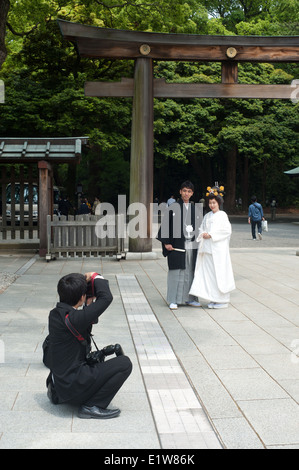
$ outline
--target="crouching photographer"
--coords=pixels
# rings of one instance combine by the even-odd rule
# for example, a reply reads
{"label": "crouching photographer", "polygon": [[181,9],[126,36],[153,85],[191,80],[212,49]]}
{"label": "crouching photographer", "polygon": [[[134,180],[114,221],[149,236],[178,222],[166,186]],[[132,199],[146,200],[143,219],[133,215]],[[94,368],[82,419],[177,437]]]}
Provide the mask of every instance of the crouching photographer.
{"label": "crouching photographer", "polygon": [[[43,363],[51,370],[47,380],[48,396],[52,403],[67,403],[79,405],[78,417],[83,418],[89,418],[104,419],[116,417],[120,414],[120,410],[107,408],[113,398],[130,374],[132,370],[132,364],[129,358],[123,354],[122,347],[118,344],[108,346],[100,350],[96,347],[96,351],[91,352],[92,326],[111,303],[113,298],[107,280],[97,273],[86,273],[85,275],[74,273],[62,277],[58,283],[57,288],[60,300],[49,315],[49,333],[43,345],[44,351]],[[115,353],[115,357],[105,361],[106,357]]]}

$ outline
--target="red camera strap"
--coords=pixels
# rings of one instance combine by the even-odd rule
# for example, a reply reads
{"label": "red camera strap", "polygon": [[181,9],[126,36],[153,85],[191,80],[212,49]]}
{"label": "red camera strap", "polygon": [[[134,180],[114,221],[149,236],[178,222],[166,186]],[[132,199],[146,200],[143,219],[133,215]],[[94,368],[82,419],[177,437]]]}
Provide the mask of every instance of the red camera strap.
{"label": "red camera strap", "polygon": [[81,344],[86,346],[87,345],[87,341],[86,340],[74,327],[71,323],[68,317],[69,317],[69,315],[68,313],[65,317],[65,323],[70,332],[74,335]]}
{"label": "red camera strap", "polygon": [[98,273],[94,273],[91,277],[91,281],[90,279],[92,291],[92,295],[94,298],[94,280],[97,275],[98,277]]}

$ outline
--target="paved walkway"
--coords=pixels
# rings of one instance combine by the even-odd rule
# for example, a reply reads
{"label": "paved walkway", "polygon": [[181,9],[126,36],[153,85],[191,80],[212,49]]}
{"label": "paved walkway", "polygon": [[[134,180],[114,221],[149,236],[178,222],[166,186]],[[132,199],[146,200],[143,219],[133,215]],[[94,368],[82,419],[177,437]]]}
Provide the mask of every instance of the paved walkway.
{"label": "paved walkway", "polygon": [[[218,449],[299,448],[299,257],[294,254],[299,247],[298,225],[289,223],[273,227],[260,243],[250,240],[249,227],[234,222],[231,253],[237,288],[232,294],[230,308],[223,310],[183,307],[171,312],[165,302],[167,267],[158,245],[153,243],[159,258],[155,260],[116,261],[112,258],[61,259],[48,263],[32,254],[0,254],[0,272],[18,274],[18,278],[0,296],[0,448],[88,448],[111,449]],[[67,405],[54,406],[47,399],[45,387],[47,372],[41,361],[43,340],[47,333],[47,313],[57,303],[56,286],[60,277],[70,272],[86,272],[91,270],[100,271],[109,281],[115,299],[94,329],[96,343],[103,345],[119,342],[133,361],[133,373],[115,398],[113,404],[123,409],[119,418],[106,421],[82,420],[77,417],[77,409]]]}

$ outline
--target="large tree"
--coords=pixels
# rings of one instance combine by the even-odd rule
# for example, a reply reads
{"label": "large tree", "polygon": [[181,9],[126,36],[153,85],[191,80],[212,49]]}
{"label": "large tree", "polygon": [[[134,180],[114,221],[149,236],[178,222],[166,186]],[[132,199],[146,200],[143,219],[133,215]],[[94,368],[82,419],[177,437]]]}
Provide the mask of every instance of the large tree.
{"label": "large tree", "polygon": [[[0,135],[23,136],[31,135],[42,136],[89,135],[90,148],[78,170],[78,177],[90,195],[96,195],[111,200],[117,192],[127,192],[129,183],[130,128],[131,122],[131,99],[112,99],[86,98],[83,91],[84,80],[115,80],[133,76],[133,62],[79,58],[74,44],[63,40],[56,22],[57,17],[68,20],[92,25],[146,31],[181,32],[201,34],[249,34],[253,35],[294,34],[292,27],[298,13],[294,7],[289,16],[286,7],[295,4],[295,0],[243,1],[206,1],[204,6],[195,0],[145,0],[104,0],[11,0],[11,6],[5,24],[8,54],[0,73],[0,77],[6,81],[6,104],[1,106]],[[163,199],[178,186],[181,178],[194,178],[200,193],[215,180],[221,180],[226,185],[226,199],[232,209],[236,196],[241,194],[245,201],[249,191],[261,191],[260,197],[265,197],[275,189],[282,194],[280,200],[288,198],[282,188],[287,184],[282,175],[284,169],[289,169],[298,151],[298,104],[272,100],[219,100],[215,99],[171,100],[155,100],[155,187]],[[154,69],[155,77],[162,77],[171,82],[219,82],[221,78],[221,64],[210,63],[156,62]],[[239,67],[239,83],[289,83],[298,76],[294,64],[245,64]],[[75,177],[62,168],[55,174],[62,185],[76,184]],[[0,5],[9,4],[0,0]]]}
{"label": "large tree", "polygon": [[8,0],[0,0],[0,69],[6,58],[7,54],[7,50],[5,42],[6,28],[6,21],[10,6],[10,1]]}

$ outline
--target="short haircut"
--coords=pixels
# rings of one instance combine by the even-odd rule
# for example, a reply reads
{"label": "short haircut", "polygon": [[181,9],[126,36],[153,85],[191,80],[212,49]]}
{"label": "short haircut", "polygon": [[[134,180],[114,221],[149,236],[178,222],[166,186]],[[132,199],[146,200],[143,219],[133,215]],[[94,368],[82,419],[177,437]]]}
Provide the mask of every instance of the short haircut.
{"label": "short haircut", "polygon": [[194,193],[194,186],[192,182],[188,180],[189,181],[186,181],[181,184],[181,189],[180,187],[181,191],[183,188],[187,188],[192,190]]}
{"label": "short haircut", "polygon": [[254,194],[251,198],[252,203],[253,202],[256,202],[257,200],[257,198]]}
{"label": "short haircut", "polygon": [[60,279],[57,286],[57,290],[59,295],[60,301],[74,307],[78,303],[82,296],[86,294],[87,290],[87,282],[85,276],[82,274],[77,273],[73,273],[64,276]]}

